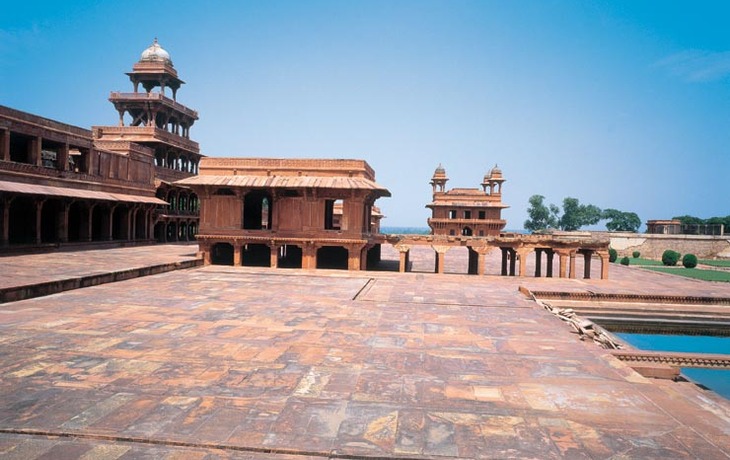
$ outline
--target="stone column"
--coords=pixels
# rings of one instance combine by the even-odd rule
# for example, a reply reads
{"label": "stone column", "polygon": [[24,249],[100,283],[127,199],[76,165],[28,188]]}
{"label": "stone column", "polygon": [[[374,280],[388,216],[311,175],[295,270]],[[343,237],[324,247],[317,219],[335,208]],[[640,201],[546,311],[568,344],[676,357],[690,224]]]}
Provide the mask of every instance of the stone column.
{"label": "stone column", "polygon": [[243,258],[242,243],[236,242],[234,240],[233,246],[234,250],[233,261],[233,265],[236,266],[242,266],[243,264]]}
{"label": "stone column", "polygon": [[508,251],[510,257],[509,264],[509,276],[515,276],[516,272],[516,252],[513,248],[509,248]]}
{"label": "stone column", "polygon": [[[128,212],[129,223],[128,227],[128,240],[132,240],[132,241],[137,239],[136,235],[137,211],[137,207],[135,204]],[[129,230],[130,228],[131,232]]]}
{"label": "stone column", "polygon": [[29,147],[28,155],[29,163],[38,166],[42,166],[42,157],[41,153],[42,145],[42,139],[39,135],[37,137],[30,139],[28,147]]}
{"label": "stone column", "polygon": [[126,234],[123,238],[129,241],[133,240],[133,230],[134,232],[133,220],[135,216],[134,207],[130,207],[128,206],[126,211],[125,220]]}
{"label": "stone column", "polygon": [[270,249],[270,267],[273,268],[277,268],[278,266],[278,255],[280,246],[274,243],[270,243],[269,245]]}
{"label": "stone column", "polygon": [[86,165],[86,171],[81,171],[93,175],[98,167],[98,164],[100,160],[98,157],[98,153],[95,151],[93,147],[90,147],[87,152],[85,161]]}
{"label": "stone column", "polygon": [[210,265],[212,264],[211,253],[211,246],[209,242],[204,242],[206,243],[200,243],[199,249],[202,253],[203,257],[204,265]]}
{"label": "stone column", "polygon": [[569,278],[573,279],[576,278],[576,252],[574,251],[570,251],[569,257],[570,269]]}
{"label": "stone column", "polygon": [[10,131],[6,128],[2,128],[0,131],[0,160],[5,161],[10,161]]}
{"label": "stone column", "polygon": [[526,277],[527,260],[530,252],[531,252],[529,248],[519,248],[518,252],[520,264],[519,262],[519,277]]}
{"label": "stone column", "polygon": [[368,258],[368,250],[369,252],[368,246],[366,246],[361,249],[360,254],[360,269],[361,271],[365,271],[367,270]]}
{"label": "stone column", "polygon": [[154,229],[155,225],[154,218],[155,205],[150,204],[148,208],[146,216],[147,222],[147,227],[146,240],[154,240]]}
{"label": "stone column", "polygon": [[42,240],[41,235],[42,211],[42,207],[46,200],[44,199],[36,199],[35,202],[36,209],[35,232],[35,244],[37,245],[41,244]]}
{"label": "stone column", "polygon": [[567,270],[568,254],[567,254],[563,252],[558,252],[559,258],[559,277],[564,279],[567,275]]}
{"label": "stone column", "polygon": [[551,249],[547,249],[546,252],[547,265],[546,266],[546,277],[553,277],[553,271],[554,251]]}
{"label": "stone column", "polygon": [[477,275],[483,276],[486,271],[485,267],[486,263],[486,257],[492,249],[491,247],[476,247],[475,250],[478,254],[477,263]]}
{"label": "stone column", "polygon": [[610,265],[609,260],[609,255],[607,251],[600,251],[599,250],[598,255],[600,257],[601,263],[601,279],[608,279],[609,265]]}
{"label": "stone column", "polygon": [[507,276],[508,274],[508,248],[500,248],[502,254],[501,255],[501,276]]}
{"label": "stone column", "polygon": [[118,205],[114,205],[109,207],[109,213],[108,217],[105,221],[102,230],[102,239],[110,241],[113,239],[113,220],[114,212],[117,206]]}
{"label": "stone column", "polygon": [[400,257],[399,270],[402,273],[408,271],[409,258],[410,246],[404,245],[395,245],[395,247],[399,252]]}
{"label": "stone column", "polygon": [[80,240],[82,241],[91,242],[93,238],[93,213],[96,205],[91,202],[87,202],[87,216],[86,229],[85,233],[82,231],[80,231]]}
{"label": "stone column", "polygon": [[302,244],[302,269],[316,269],[316,263],[317,265],[316,256],[317,249],[313,242],[309,241]]}
{"label": "stone column", "polygon": [[590,279],[591,277],[591,262],[593,251],[587,250],[583,252],[584,260],[584,278],[586,279]]}
{"label": "stone column", "polygon": [[58,152],[57,163],[57,168],[61,171],[67,171],[69,166],[69,143],[64,143],[61,147],[60,151]]}
{"label": "stone column", "polygon": [[2,232],[0,236],[0,247],[7,247],[9,244],[9,229],[10,223],[9,219],[10,215],[10,208],[13,198],[6,198],[8,197],[2,199]]}
{"label": "stone column", "polygon": [[447,246],[435,246],[431,245],[432,249],[435,251],[436,255],[435,269],[435,273],[443,274],[445,266],[445,255],[451,247]]}
{"label": "stone column", "polygon": [[361,268],[361,256],[362,246],[352,246],[347,248],[348,252],[348,270],[353,271],[359,271]]}
{"label": "stone column", "polygon": [[57,217],[56,228],[56,232],[57,238],[60,243],[68,243],[69,217],[70,202],[66,201],[62,201],[61,204],[60,216]]}
{"label": "stone column", "polygon": [[535,277],[541,277],[541,272],[542,254],[543,250],[540,248],[536,248],[535,251],[536,264],[535,271]]}

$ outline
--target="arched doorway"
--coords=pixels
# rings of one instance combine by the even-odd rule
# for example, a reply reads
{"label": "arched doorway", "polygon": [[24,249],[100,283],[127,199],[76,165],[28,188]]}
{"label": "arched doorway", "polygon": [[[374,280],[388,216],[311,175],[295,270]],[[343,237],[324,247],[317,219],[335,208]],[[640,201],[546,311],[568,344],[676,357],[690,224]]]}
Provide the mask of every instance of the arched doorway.
{"label": "arched doorway", "polygon": [[68,229],[68,241],[73,242],[84,241],[88,239],[89,225],[88,205],[80,200],[71,204],[69,208]]}
{"label": "arched doorway", "polygon": [[60,218],[61,220],[62,204],[58,201],[60,200],[50,199],[43,202],[41,213],[41,243],[51,243],[59,241],[59,229],[61,225]]}
{"label": "arched doorway", "polygon": [[35,243],[36,231],[36,209],[35,202],[32,198],[25,196],[16,196],[10,204],[9,213],[9,244],[30,244]]}

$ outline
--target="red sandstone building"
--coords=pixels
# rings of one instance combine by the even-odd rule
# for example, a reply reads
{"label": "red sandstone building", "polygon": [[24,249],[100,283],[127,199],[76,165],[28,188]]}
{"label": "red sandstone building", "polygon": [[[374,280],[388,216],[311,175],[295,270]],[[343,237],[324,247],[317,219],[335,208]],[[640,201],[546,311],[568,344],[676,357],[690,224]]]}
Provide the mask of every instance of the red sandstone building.
{"label": "red sandstone building", "polygon": [[[111,99],[120,114],[120,127],[96,127],[91,131],[6,107],[0,107],[0,245],[4,248],[27,248],[104,242],[127,243],[192,239],[197,223],[197,198],[187,189],[172,185],[173,181],[194,175],[201,156],[197,144],[189,139],[189,130],[198,114],[174,101],[175,93],[181,84],[167,52],[156,43],[145,50],[129,76],[135,86],[135,93],[112,93]],[[173,90],[173,100],[164,95],[165,86]],[[131,118],[130,126],[124,126],[124,114]],[[146,89],[142,94],[136,91],[139,85]]]}
{"label": "red sandstone building", "polygon": [[374,203],[379,197],[390,196],[389,191],[375,182],[375,172],[365,161],[355,160],[234,158],[203,158],[199,175],[176,183],[194,189],[201,201],[200,231],[197,238],[206,263],[304,268],[339,268],[358,270],[366,268],[368,261],[378,260],[381,240],[378,234],[379,213],[374,213]]}
{"label": "red sandstone building", "polygon": [[496,166],[484,177],[481,190],[477,188],[455,188],[445,191],[446,182],[449,180],[443,167],[439,165],[436,169],[430,183],[433,188],[433,202],[425,207],[432,209],[432,217],[427,221],[433,235],[489,236],[498,236],[505,226],[507,221],[501,219],[501,211],[509,206],[503,204],[501,200],[503,179],[501,170]]}
{"label": "red sandstone building", "polygon": [[154,43],[143,52],[140,59],[127,74],[135,89],[132,93],[112,92],[109,99],[119,114],[118,126],[94,126],[93,132],[96,145],[102,146],[131,143],[149,148],[153,156],[155,175],[156,196],[170,204],[156,215],[155,240],[162,242],[194,239],[197,230],[199,207],[197,196],[188,189],[173,185],[175,181],[196,175],[201,157],[199,144],[190,139],[190,129],[198,118],[197,112],[178,102],[177,93],[183,82],[179,77],[168,52],[161,47],[155,38]]}
{"label": "red sandstone building", "polygon": [[[192,239],[196,233],[206,263],[279,267],[365,269],[380,260],[380,245],[387,240],[379,231],[380,214],[374,201],[391,193],[375,182],[375,173],[365,161],[240,158],[205,159],[189,136],[198,113],[177,102],[177,93],[182,84],[169,55],[155,40],[128,74],[134,88],[132,93],[112,92],[110,98],[119,115],[118,126],[97,126],[91,131],[0,106],[0,204],[2,212],[0,243],[4,248],[108,242],[119,244]],[[484,178],[480,188],[456,188],[446,191],[446,171],[440,166],[432,176],[431,235],[392,235],[386,238],[400,252],[400,271],[407,271],[410,247],[428,245],[436,252],[434,272],[443,273],[446,254],[452,247],[466,247],[469,252],[469,274],[484,274],[485,256],[498,247],[502,256],[501,274],[527,276],[526,261],[535,254],[535,276],[542,276],[542,255],[546,255],[546,276],[553,276],[553,256],[558,254],[559,277],[577,277],[575,258],[584,257],[585,277],[590,277],[590,261],[596,254],[602,262],[601,278],[607,277],[608,242],[584,235],[505,235],[501,196],[504,179],[496,165]]]}

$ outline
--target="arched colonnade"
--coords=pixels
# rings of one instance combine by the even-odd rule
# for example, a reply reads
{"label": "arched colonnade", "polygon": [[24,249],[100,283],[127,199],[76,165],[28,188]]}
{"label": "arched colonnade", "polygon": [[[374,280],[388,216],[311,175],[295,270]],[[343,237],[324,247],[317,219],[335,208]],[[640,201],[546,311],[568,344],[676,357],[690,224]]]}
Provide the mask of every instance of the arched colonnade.
{"label": "arched colonnade", "polygon": [[[502,276],[580,278],[590,279],[594,258],[600,262],[600,279],[607,279],[609,264],[608,241],[585,238],[576,238],[572,240],[554,238],[549,235],[524,235],[505,238],[500,237],[482,238],[457,238],[426,236],[413,236],[401,235],[388,240],[399,253],[399,272],[409,271],[410,264],[410,251],[415,246],[429,246],[434,252],[434,273],[443,273],[448,252],[455,247],[466,247],[468,251],[468,274],[486,275],[486,257],[494,251],[498,251],[500,261],[498,274]],[[582,273],[578,273],[576,261],[582,259]],[[528,273],[528,267],[533,268]]]}
{"label": "arched colonnade", "polygon": [[22,194],[1,194],[0,199],[0,245],[4,247],[15,245],[34,245],[117,240],[136,241],[152,240],[154,235],[155,203],[146,202],[112,201],[66,197]]}
{"label": "arched colonnade", "polygon": [[317,240],[250,238],[219,238],[209,235],[198,235],[197,239],[206,264],[242,266],[259,266],[275,268],[283,268],[365,270],[380,259],[380,245],[371,244],[363,240],[355,242],[351,240]]}

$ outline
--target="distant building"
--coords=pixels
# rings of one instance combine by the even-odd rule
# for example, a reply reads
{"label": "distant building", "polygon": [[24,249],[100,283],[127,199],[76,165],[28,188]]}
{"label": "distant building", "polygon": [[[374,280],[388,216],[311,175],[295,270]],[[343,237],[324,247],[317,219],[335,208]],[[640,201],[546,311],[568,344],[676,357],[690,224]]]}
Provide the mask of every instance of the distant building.
{"label": "distant building", "polygon": [[433,201],[425,207],[432,209],[432,217],[428,219],[428,224],[433,235],[468,236],[498,236],[506,225],[506,221],[501,218],[502,209],[509,207],[501,202],[502,185],[505,181],[500,170],[496,165],[484,177],[480,188],[454,188],[446,191],[446,182],[449,180],[443,167],[439,165],[436,169],[430,183],[433,188]]}
{"label": "distant building", "polygon": [[684,224],[679,220],[674,219],[672,220],[651,220],[647,221],[647,233],[652,234],[683,235],[712,235],[723,236],[725,232],[724,224]]}
{"label": "distant building", "polygon": [[[189,190],[175,186],[172,182],[195,174],[200,157],[198,146],[189,139],[189,130],[198,114],[176,102],[175,93],[181,84],[167,52],[155,42],[143,54],[129,76],[135,86],[135,93],[112,93],[111,98],[120,115],[119,127],[94,127],[92,131],[6,107],[0,107],[0,247],[22,249],[73,244],[144,243],[170,240],[192,240],[197,224],[197,198]],[[172,88],[173,100],[164,95],[164,87]],[[130,126],[124,126],[124,115],[131,118]],[[141,94],[136,91],[140,84],[146,91]],[[159,86],[160,92],[152,91]]]}
{"label": "distant building", "polygon": [[206,263],[301,268],[336,268],[358,270],[366,268],[368,260],[378,260],[382,238],[379,234],[379,213],[374,212],[376,199],[390,195],[389,191],[375,182],[375,172],[364,160],[239,158],[205,158],[200,162],[200,175],[179,181],[175,184],[192,188],[200,198],[201,210],[200,230],[197,239]]}

